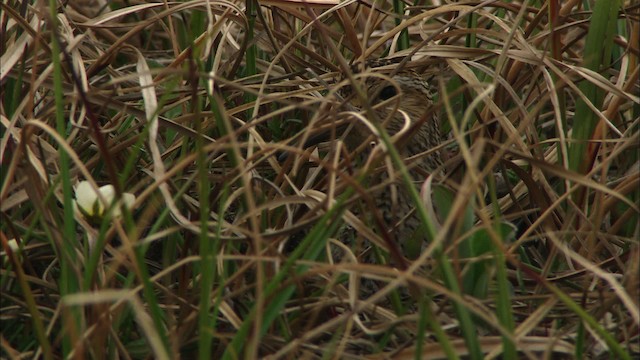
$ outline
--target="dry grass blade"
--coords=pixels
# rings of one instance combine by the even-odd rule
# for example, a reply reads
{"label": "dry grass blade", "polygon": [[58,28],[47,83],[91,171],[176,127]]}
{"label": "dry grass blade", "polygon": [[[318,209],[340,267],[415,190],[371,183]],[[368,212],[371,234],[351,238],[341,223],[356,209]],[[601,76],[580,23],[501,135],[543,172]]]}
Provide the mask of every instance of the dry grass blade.
{"label": "dry grass blade", "polygon": [[[557,1],[500,2],[400,1],[268,0],[193,0],[181,2],[139,2],[91,0],[65,3],[8,0],[0,4],[0,198],[2,346],[7,356],[57,358],[348,358],[530,358],[630,359],[640,357],[638,304],[640,255],[640,95],[639,6],[633,2]],[[85,180],[97,201],[85,200],[78,182]]]}

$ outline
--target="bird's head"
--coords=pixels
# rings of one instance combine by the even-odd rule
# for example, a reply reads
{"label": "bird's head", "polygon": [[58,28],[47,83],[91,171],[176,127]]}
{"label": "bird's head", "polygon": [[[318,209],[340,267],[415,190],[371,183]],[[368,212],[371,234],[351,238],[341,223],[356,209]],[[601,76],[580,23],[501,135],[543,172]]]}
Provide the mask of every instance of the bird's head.
{"label": "bird's head", "polygon": [[359,94],[351,87],[346,87],[345,98],[348,107],[354,110],[353,120],[355,125],[348,135],[347,142],[354,148],[371,139],[376,140],[379,128],[383,129],[393,138],[396,148],[405,155],[415,155],[439,145],[441,140],[437,115],[433,108],[433,95],[434,91],[429,79],[409,71],[403,71],[388,77],[380,74],[371,75],[362,81],[363,94]]}

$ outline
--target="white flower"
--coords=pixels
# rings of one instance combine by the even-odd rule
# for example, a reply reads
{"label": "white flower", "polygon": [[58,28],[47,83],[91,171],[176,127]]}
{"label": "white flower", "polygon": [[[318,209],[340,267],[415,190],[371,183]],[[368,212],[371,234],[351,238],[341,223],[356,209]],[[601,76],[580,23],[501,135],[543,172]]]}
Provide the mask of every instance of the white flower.
{"label": "white flower", "polygon": [[17,253],[20,251],[19,245],[15,239],[11,239],[10,241],[9,239],[7,243],[12,252]]}
{"label": "white flower", "polygon": [[[7,244],[10,250],[14,255],[18,259],[20,259],[20,249],[18,244],[16,240],[15,239],[11,239],[7,241]],[[3,266],[7,266],[9,262],[9,259],[8,254],[3,251],[2,254],[2,264]],[[0,249],[2,249],[1,245]]]}
{"label": "white flower", "polygon": [[[110,208],[115,199],[116,195],[113,185],[105,185],[95,190],[88,181],[81,181],[77,186],[75,190],[75,195],[76,199],[74,205],[89,221],[100,221],[105,215],[105,211]],[[123,203],[127,208],[131,209],[135,200],[135,195],[128,193],[122,193],[122,199]],[[121,216],[121,208],[120,204],[116,204],[111,213],[113,217],[117,217]]]}

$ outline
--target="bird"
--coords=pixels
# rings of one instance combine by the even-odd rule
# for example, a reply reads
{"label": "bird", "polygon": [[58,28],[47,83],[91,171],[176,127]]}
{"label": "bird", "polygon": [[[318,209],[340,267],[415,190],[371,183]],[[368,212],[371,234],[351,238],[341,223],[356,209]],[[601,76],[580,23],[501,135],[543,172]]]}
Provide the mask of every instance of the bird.
{"label": "bird", "polygon": [[[405,162],[410,176],[418,188],[430,174],[435,174],[442,164],[440,145],[442,141],[437,113],[434,107],[434,78],[407,70],[400,70],[387,76],[383,75],[368,76],[363,72],[364,99],[360,98],[348,86],[344,96],[349,107],[360,110],[366,120],[355,120],[351,130],[343,138],[350,152],[359,149],[367,149],[360,153],[359,162],[366,163],[375,155],[373,149],[382,149],[380,136],[375,134],[376,125],[387,132],[395,140],[393,145]],[[403,250],[405,256],[412,252],[405,248],[412,237],[425,238],[419,232],[421,221],[415,209],[415,203],[409,191],[396,171],[388,171],[389,161],[377,161],[383,166],[377,166],[368,179],[368,188],[378,188],[371,193],[376,207],[380,212],[389,234]]]}

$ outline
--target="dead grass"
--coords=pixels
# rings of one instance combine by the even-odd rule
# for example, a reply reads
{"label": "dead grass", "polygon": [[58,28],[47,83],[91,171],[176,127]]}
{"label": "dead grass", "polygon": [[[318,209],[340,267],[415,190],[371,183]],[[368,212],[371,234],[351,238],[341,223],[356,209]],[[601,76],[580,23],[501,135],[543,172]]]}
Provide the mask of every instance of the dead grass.
{"label": "dead grass", "polygon": [[[640,9],[635,1],[612,1],[608,9],[573,1],[477,2],[357,3],[260,2],[191,1],[179,3],[109,2],[109,8],[96,1],[71,2],[52,11],[38,2],[2,2],[0,145],[2,267],[0,271],[2,326],[0,349],[6,358],[350,358],[633,358],[639,356],[639,140]],[[439,93],[435,109],[446,132],[447,180],[430,177],[423,187],[421,203],[429,241],[414,260],[405,258],[369,197],[372,188],[354,154],[347,150],[337,126],[352,119],[341,104],[340,87],[360,85],[352,73],[363,60],[395,58],[387,70],[406,68],[432,76]],[[135,206],[117,219],[91,222],[73,210],[74,186],[83,179],[98,185],[114,184],[116,194],[135,193]],[[332,134],[319,148],[303,145],[321,131]]]}

